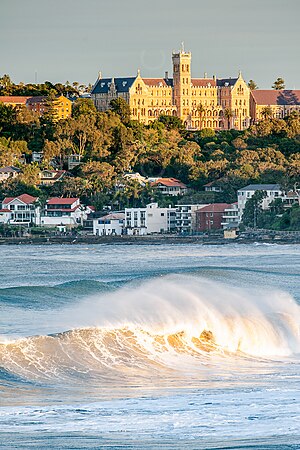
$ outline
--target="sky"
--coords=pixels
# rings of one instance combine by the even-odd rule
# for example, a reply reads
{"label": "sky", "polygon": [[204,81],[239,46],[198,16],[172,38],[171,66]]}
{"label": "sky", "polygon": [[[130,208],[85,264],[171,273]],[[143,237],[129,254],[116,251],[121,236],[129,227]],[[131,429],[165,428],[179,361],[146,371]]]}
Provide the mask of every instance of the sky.
{"label": "sky", "polygon": [[209,76],[226,77],[235,77],[240,69],[245,80],[254,79],[261,89],[269,89],[278,76],[284,78],[288,89],[300,88],[300,29],[299,25],[300,9],[300,0],[146,0],[0,0],[0,76],[7,72],[16,84],[21,81],[27,83],[36,81],[94,83],[100,70],[103,77],[135,76],[139,67],[142,77],[163,77],[166,70],[172,73],[172,50],[178,50],[184,41],[185,50],[192,51],[192,77],[203,77],[205,71]]}

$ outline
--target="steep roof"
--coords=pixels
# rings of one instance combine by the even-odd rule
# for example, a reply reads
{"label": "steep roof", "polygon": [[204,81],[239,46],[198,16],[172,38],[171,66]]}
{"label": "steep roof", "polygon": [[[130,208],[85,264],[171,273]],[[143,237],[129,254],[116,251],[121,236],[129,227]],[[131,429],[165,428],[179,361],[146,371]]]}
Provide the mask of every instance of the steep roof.
{"label": "steep roof", "polygon": [[245,187],[238,190],[239,191],[254,191],[258,190],[273,191],[271,190],[277,191],[281,190],[280,185],[278,184],[250,184]]}
{"label": "steep roof", "polygon": [[191,82],[194,87],[215,87],[216,85],[216,81],[215,79],[205,78],[198,78],[196,79],[191,79]]}
{"label": "steep roof", "polygon": [[217,79],[217,86],[220,87],[226,87],[230,86],[230,87],[234,86],[238,79],[239,78],[224,78],[220,79]]}
{"label": "steep roof", "polygon": [[2,204],[7,204],[17,199],[26,204],[30,204],[34,203],[37,199],[37,197],[34,197],[30,195],[26,194],[21,194],[20,196],[16,197],[6,197],[2,202]]}
{"label": "steep roof", "polygon": [[144,82],[147,86],[160,87],[168,87],[173,86],[173,79],[167,78],[142,78]]}
{"label": "steep roof", "polygon": [[261,105],[300,105],[300,90],[252,90],[251,94],[256,104]]}
{"label": "steep roof", "polygon": [[134,81],[135,81],[136,77],[124,77],[120,78],[102,78],[98,80],[97,81],[94,86],[91,92],[91,94],[106,93],[108,93],[112,81],[114,82],[117,92],[128,92]]}
{"label": "steep roof", "polygon": [[33,97],[29,97],[27,101],[27,104],[32,104],[45,102],[47,101],[47,97],[45,96],[35,96]]}
{"label": "steep roof", "polygon": [[79,200],[79,198],[68,198],[58,197],[54,197],[47,200],[47,202],[48,205],[71,205],[75,202]]}

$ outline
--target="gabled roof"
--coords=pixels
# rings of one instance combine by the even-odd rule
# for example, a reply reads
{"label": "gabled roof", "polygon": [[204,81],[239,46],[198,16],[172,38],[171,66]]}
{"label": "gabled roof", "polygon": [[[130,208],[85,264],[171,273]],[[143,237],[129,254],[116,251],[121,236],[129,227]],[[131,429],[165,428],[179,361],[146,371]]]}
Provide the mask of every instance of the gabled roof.
{"label": "gabled roof", "polygon": [[[66,170],[50,170],[46,169],[42,171],[41,176],[41,180],[57,180],[64,176],[66,174]],[[50,178],[46,176],[46,173],[50,173],[55,176]]]}
{"label": "gabled roof", "polygon": [[13,201],[14,200],[18,200],[26,204],[30,204],[34,203],[37,199],[37,197],[34,197],[30,195],[26,194],[23,194],[17,197],[9,197],[5,198],[2,202],[2,204],[7,204]]}
{"label": "gabled roof", "polygon": [[232,204],[222,203],[215,203],[205,206],[196,212],[200,211],[201,213],[204,212],[224,212],[225,210],[226,209],[232,206]]}
{"label": "gabled roof", "polygon": [[217,79],[217,86],[220,87],[226,87],[230,86],[230,87],[234,86],[238,79],[239,78],[225,78],[221,79]]}
{"label": "gabled roof", "polygon": [[23,104],[25,105],[27,100],[31,97],[29,96],[0,96],[0,102],[7,103]]}
{"label": "gabled roof", "polygon": [[79,198],[68,198],[58,197],[54,197],[47,200],[47,202],[48,205],[71,205],[75,202],[79,200]]}
{"label": "gabled roof", "polygon": [[91,94],[106,93],[108,93],[112,82],[113,81],[115,85],[117,93],[118,92],[128,92],[134,81],[135,81],[136,77],[124,77],[120,78],[102,78],[98,80],[97,81],[94,86],[91,92]]}
{"label": "gabled roof", "polygon": [[0,168],[0,172],[6,172],[4,173],[11,172],[20,172],[20,169],[17,168],[13,166],[8,166]]}
{"label": "gabled roof", "polygon": [[201,78],[197,79],[191,79],[191,84],[192,82],[193,87],[215,87],[216,85],[216,81],[215,79],[205,78]]}
{"label": "gabled roof", "polygon": [[187,186],[179,180],[174,178],[160,178],[150,184],[155,185],[161,184],[167,187],[174,187],[187,188]]}
{"label": "gabled roof", "polygon": [[238,190],[239,191],[254,191],[259,190],[270,191],[274,190],[275,191],[280,191],[281,189],[279,184],[251,184],[247,186]]}
{"label": "gabled roof", "polygon": [[300,105],[300,90],[252,90],[251,94],[256,104],[261,105]]}
{"label": "gabled roof", "polygon": [[147,86],[158,87],[169,87],[173,86],[173,79],[167,78],[142,78],[142,79]]}

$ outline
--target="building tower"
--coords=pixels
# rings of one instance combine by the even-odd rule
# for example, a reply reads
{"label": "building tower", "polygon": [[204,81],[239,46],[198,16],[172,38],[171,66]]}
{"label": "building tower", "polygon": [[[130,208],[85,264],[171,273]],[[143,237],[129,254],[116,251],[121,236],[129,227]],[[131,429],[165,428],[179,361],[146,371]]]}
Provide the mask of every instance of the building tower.
{"label": "building tower", "polygon": [[173,82],[174,96],[173,101],[177,108],[177,115],[185,124],[189,119],[191,104],[191,52],[186,52],[182,43],[181,51],[172,53],[173,71]]}

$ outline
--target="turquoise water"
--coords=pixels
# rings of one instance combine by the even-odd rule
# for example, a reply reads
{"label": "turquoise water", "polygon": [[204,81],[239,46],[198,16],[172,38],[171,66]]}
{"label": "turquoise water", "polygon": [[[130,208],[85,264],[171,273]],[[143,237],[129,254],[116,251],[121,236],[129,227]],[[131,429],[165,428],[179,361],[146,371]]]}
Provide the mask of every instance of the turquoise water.
{"label": "turquoise water", "polygon": [[300,336],[300,245],[238,245],[234,243],[224,246],[178,245],[128,245],[0,246],[0,448],[291,448],[300,448],[300,377],[299,370]]}

